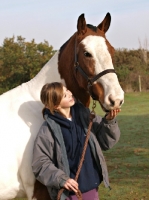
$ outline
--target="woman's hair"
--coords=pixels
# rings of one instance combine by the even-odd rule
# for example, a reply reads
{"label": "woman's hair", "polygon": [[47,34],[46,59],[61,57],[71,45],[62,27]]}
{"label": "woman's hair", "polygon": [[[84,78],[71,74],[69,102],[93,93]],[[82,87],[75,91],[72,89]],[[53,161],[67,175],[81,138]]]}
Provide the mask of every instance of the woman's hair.
{"label": "woman's hair", "polygon": [[41,90],[40,97],[41,100],[45,107],[44,107],[42,112],[44,115],[44,111],[46,107],[49,109],[52,114],[54,114],[55,108],[56,105],[57,107],[60,103],[62,99],[63,95],[63,84],[58,82],[51,82],[53,83],[48,83],[43,86]]}

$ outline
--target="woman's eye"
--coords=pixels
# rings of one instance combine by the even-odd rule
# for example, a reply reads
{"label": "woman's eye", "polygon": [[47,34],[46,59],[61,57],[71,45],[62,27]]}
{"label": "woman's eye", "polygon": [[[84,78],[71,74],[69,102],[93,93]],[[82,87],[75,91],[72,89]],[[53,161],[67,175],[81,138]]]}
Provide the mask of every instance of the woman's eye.
{"label": "woman's eye", "polygon": [[91,57],[93,56],[89,53],[85,51],[84,54],[86,57]]}

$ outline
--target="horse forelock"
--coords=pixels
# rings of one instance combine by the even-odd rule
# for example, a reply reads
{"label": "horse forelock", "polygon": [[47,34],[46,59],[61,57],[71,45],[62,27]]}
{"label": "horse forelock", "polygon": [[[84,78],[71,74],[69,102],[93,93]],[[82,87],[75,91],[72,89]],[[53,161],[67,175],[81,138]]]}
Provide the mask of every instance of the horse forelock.
{"label": "horse forelock", "polygon": [[87,27],[92,30],[92,31],[97,32],[97,27],[90,24],[87,24]]}

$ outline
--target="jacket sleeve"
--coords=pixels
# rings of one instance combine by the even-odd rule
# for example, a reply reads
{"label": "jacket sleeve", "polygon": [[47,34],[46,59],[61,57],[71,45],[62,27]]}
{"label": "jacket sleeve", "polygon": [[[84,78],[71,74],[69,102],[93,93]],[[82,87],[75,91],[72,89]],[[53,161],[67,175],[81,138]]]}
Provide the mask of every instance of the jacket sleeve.
{"label": "jacket sleeve", "polygon": [[51,135],[49,130],[48,127],[44,127],[42,126],[36,138],[34,145],[33,151],[32,168],[34,174],[37,180],[41,182],[43,184],[48,187],[54,187],[58,189],[60,189],[64,184],[69,177],[60,169],[59,170],[56,166],[56,156],[54,156],[54,142],[51,142],[47,136],[47,132]]}
{"label": "jacket sleeve", "polygon": [[107,150],[113,147],[118,141],[120,137],[120,130],[118,126],[117,120],[115,118],[112,120],[106,120],[106,118],[100,118],[102,117],[98,116],[99,115],[95,116],[93,123],[93,131],[96,136],[97,139],[102,149],[103,150]]}

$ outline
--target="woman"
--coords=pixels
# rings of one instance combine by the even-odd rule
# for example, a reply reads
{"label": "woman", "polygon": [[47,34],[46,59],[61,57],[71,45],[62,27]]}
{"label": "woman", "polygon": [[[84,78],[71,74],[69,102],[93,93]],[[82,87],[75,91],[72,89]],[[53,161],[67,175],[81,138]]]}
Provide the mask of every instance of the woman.
{"label": "woman", "polygon": [[66,189],[61,196],[61,200],[77,200],[76,193],[79,188],[82,193],[83,200],[99,200],[98,193],[98,187],[103,180],[106,187],[110,187],[109,185],[108,174],[105,160],[102,153],[102,150],[107,150],[113,147],[119,139],[120,135],[120,131],[115,118],[120,111],[119,109],[111,111],[104,117],[96,116],[94,118],[90,136],[84,160],[79,177],[77,182],[74,180],[78,167],[86,136],[86,133],[88,129],[90,112],[88,108],[86,108],[80,103],[75,102],[73,95],[69,90],[60,83],[56,82],[50,83],[44,85],[41,91],[41,100],[44,105],[43,114],[45,121],[42,125],[36,138],[34,146],[33,155],[32,168],[35,175],[36,179],[46,186],[52,200],[56,200],[57,195],[59,190],[62,188]]}

